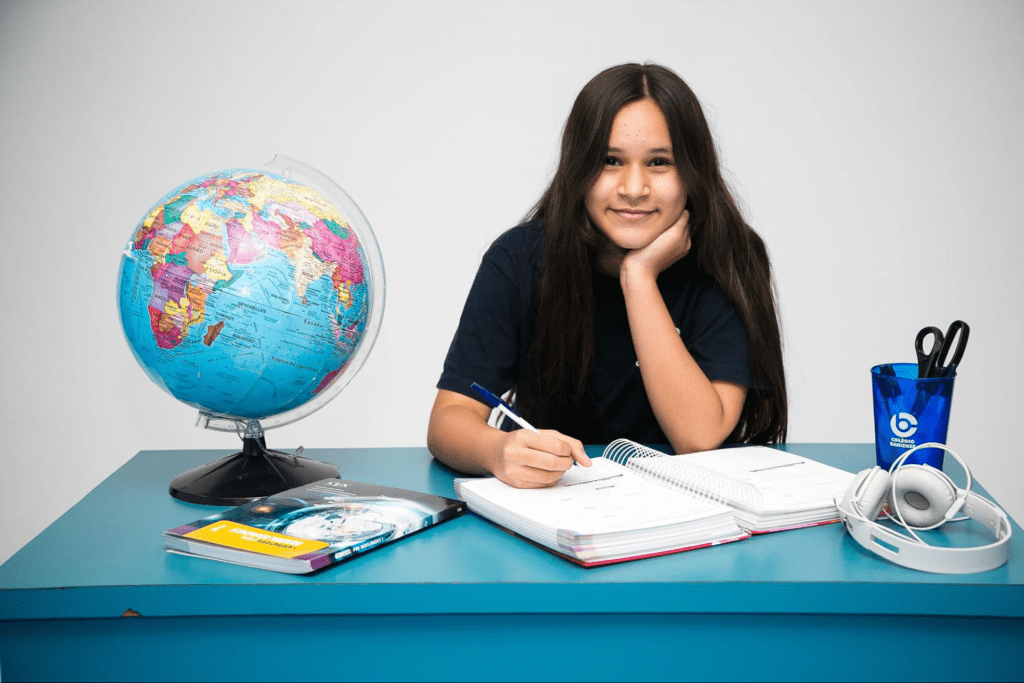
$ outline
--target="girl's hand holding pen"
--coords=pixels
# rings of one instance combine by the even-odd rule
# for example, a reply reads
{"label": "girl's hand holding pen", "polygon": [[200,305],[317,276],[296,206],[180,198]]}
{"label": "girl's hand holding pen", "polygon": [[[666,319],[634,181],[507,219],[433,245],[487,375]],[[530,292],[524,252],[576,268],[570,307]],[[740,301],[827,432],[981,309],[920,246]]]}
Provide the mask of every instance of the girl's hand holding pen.
{"label": "girl's hand holding pen", "polygon": [[532,431],[527,429],[521,429],[503,434],[503,438],[497,441],[497,449],[491,453],[490,469],[499,480],[518,488],[538,488],[554,485],[567,470],[576,462],[583,466],[590,466],[590,461],[580,441],[553,430]]}
{"label": "girl's hand holding pen", "polygon": [[523,428],[506,434],[497,441],[498,447],[491,455],[490,471],[501,481],[518,488],[533,488],[551,486],[576,462],[584,466],[590,466],[590,461],[580,441],[554,430],[539,431],[523,418],[508,404],[494,393],[474,382],[471,388],[492,406]]}

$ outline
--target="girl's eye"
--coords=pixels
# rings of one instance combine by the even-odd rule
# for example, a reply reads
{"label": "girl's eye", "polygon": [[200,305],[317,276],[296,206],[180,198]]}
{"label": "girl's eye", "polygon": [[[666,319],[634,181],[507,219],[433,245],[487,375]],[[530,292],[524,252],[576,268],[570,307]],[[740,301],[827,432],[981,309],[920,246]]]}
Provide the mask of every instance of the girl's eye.
{"label": "girl's eye", "polygon": [[665,158],[655,158],[650,162],[652,166],[671,166],[673,162],[669,159]]}
{"label": "girl's eye", "polygon": [[620,160],[612,156],[607,156],[605,160],[605,166],[616,166],[620,164]]}

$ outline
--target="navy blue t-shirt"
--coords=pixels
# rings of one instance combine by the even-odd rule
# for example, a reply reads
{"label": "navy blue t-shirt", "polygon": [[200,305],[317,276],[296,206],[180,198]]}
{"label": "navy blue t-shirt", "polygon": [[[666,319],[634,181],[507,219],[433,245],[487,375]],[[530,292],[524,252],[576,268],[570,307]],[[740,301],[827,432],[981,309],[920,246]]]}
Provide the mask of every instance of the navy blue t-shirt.
{"label": "navy blue t-shirt", "polygon": [[[437,387],[482,400],[470,387],[474,381],[500,396],[516,385],[516,403],[527,406],[529,397],[519,379],[531,372],[528,351],[532,337],[544,235],[541,223],[527,223],[503,233],[486,252],[472,286]],[[641,443],[665,444],[669,442],[656,420],[645,391],[629,327],[625,302],[618,278],[594,271],[593,279],[596,310],[596,357],[591,390],[603,420],[596,420],[573,433],[565,432],[587,444],[606,444],[618,438],[628,438]],[[685,345],[709,380],[724,380],[751,387],[748,339],[738,312],[713,280],[700,272],[691,253],[667,269],[658,277],[658,286]]]}

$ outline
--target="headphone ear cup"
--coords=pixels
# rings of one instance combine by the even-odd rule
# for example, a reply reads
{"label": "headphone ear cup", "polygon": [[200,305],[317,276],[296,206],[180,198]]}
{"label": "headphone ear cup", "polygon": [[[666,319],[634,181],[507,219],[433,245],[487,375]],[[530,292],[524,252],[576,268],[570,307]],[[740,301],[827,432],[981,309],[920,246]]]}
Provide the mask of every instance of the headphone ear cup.
{"label": "headphone ear cup", "polygon": [[878,516],[885,503],[890,486],[890,474],[877,466],[873,468],[861,471],[851,483],[844,496],[842,506],[867,520],[874,521]]}
{"label": "headphone ear cup", "polygon": [[898,503],[900,516],[908,526],[921,529],[935,526],[944,520],[944,515],[956,501],[957,487],[945,473],[935,468],[924,465],[905,465],[899,469],[895,476],[895,496]]}

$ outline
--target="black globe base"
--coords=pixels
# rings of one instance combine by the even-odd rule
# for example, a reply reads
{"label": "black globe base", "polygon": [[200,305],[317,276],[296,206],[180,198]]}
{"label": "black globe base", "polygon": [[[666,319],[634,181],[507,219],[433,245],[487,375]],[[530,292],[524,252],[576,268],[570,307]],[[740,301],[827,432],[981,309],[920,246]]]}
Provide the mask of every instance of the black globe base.
{"label": "black globe base", "polygon": [[332,465],[300,456],[301,447],[294,456],[266,448],[263,436],[255,438],[246,436],[243,440],[243,450],[220,460],[183,472],[173,479],[169,488],[170,495],[185,502],[209,505],[239,505],[292,488],[305,485],[322,479],[339,477],[339,471]]}

